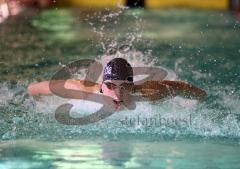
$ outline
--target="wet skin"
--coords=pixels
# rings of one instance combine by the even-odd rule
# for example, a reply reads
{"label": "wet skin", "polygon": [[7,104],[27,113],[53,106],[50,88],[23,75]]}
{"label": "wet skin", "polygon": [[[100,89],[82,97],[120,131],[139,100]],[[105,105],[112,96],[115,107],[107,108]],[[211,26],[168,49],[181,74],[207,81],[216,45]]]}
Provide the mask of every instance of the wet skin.
{"label": "wet skin", "polygon": [[[101,84],[97,83],[73,79],[66,80],[68,81],[63,81],[65,89],[71,89],[85,92],[81,98],[91,97],[91,94],[100,94],[100,90],[104,96],[109,96],[107,97],[112,99],[104,100],[106,105],[113,105],[115,110],[117,111],[122,109],[124,104],[126,106],[132,102],[131,93],[140,93],[140,96],[147,99],[148,101],[152,101],[166,99],[171,98],[177,96],[181,96],[185,98],[191,99],[195,99],[201,101],[205,99],[207,95],[205,91],[197,87],[187,83],[179,81],[171,81],[167,80],[159,81],[147,81],[141,84],[133,84],[132,82],[121,80],[107,80],[102,82]],[[38,83],[31,83],[28,87],[28,94],[33,96],[36,95],[51,95],[52,93],[49,88],[49,81],[46,81]],[[61,84],[62,82],[60,79],[59,81]],[[58,83],[57,81],[56,85],[57,87]]]}

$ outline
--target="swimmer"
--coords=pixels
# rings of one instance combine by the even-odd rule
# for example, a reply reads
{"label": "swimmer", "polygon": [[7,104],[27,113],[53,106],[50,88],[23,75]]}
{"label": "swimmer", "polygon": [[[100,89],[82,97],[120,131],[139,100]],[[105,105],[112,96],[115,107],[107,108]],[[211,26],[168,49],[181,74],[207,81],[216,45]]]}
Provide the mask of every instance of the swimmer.
{"label": "swimmer", "polygon": [[[125,105],[129,102],[131,102],[131,94],[140,93],[142,98],[147,98],[147,100],[152,101],[160,100],[174,97],[179,96],[190,99],[196,99],[201,101],[205,99],[207,95],[205,91],[185,82],[179,81],[162,80],[160,81],[147,81],[141,84],[134,84],[133,77],[133,69],[129,63],[125,59],[121,58],[115,58],[108,62],[104,69],[102,83],[100,84],[88,81],[88,83],[92,85],[84,85],[84,81],[86,84],[86,81],[73,79],[68,79],[63,86],[67,89],[77,90],[82,91],[88,93],[82,97],[91,97],[90,94],[101,94],[110,97],[113,102],[109,105],[114,105],[114,110],[121,110],[122,105]],[[31,83],[28,87],[28,94],[32,96],[37,95],[52,95],[49,85],[51,81],[45,81],[38,83]]]}

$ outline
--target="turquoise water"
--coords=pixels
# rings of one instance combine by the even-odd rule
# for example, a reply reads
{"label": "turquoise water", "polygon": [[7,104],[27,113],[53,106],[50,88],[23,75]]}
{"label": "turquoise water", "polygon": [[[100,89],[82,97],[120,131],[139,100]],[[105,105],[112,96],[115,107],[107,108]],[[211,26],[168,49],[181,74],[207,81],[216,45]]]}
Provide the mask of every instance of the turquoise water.
{"label": "turquoise water", "polygon": [[[240,92],[239,88],[240,40],[238,36],[240,32],[240,23],[228,13],[219,11],[171,10],[156,11],[119,9],[115,11],[89,11],[73,9],[53,9],[37,13],[26,11],[16,18],[11,18],[0,25],[0,51],[0,118],[0,168],[124,168],[238,168],[239,164],[237,157],[239,153],[240,124],[239,103]],[[209,97],[203,103],[178,97],[164,102],[138,102],[135,110],[125,110],[99,122],[83,126],[75,126],[60,124],[54,117],[54,113],[57,107],[64,103],[73,103],[78,113],[91,113],[96,110],[99,104],[85,101],[67,99],[56,96],[29,97],[25,95],[27,85],[33,81],[41,81],[50,79],[55,72],[71,61],[86,58],[96,59],[104,64],[108,59],[121,56],[127,59],[133,66],[162,67],[167,73],[166,79],[187,81],[207,91]],[[121,46],[123,45],[132,46],[124,53],[118,52],[111,55],[105,54],[109,46]],[[84,77],[84,72],[78,74],[80,78]],[[150,119],[156,119],[158,123],[152,123]]]}
{"label": "turquoise water", "polygon": [[0,149],[1,155],[0,168],[32,168],[96,168],[169,168],[192,169],[190,168],[203,169],[212,168],[217,169],[219,168],[224,169],[228,168],[235,169],[239,168],[240,163],[238,157],[240,150],[239,145],[222,143],[221,144],[211,141],[204,141],[200,142],[192,141],[146,141],[138,139],[129,141],[125,140],[118,140],[110,141],[97,139],[99,140],[71,140],[60,142],[45,142],[33,140],[25,140],[2,142]]}

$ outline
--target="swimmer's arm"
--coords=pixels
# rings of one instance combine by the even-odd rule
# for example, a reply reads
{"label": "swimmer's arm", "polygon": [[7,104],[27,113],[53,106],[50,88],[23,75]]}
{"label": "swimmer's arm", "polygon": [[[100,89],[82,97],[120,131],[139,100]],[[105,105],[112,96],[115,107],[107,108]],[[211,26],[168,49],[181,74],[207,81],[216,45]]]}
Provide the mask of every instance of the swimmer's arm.
{"label": "swimmer's arm", "polygon": [[[93,92],[96,90],[97,92],[98,84],[91,82],[85,82],[88,84],[86,85],[83,84],[84,81],[72,79],[68,79],[70,80],[56,80],[52,81],[53,83],[51,84],[55,86],[51,86],[53,87],[57,89],[57,87],[60,93],[62,88],[62,92],[64,91],[62,86],[64,82],[64,87],[65,89],[69,89],[83,91],[92,93]],[[42,81],[44,82],[35,83],[31,83],[28,87],[28,93],[30,96],[39,95],[53,95],[53,94],[50,89],[50,81]]]}
{"label": "swimmer's arm", "polygon": [[174,81],[164,80],[160,83],[166,85],[173,89],[173,94],[174,92],[175,96],[181,96],[188,99],[195,99],[201,101],[202,101],[207,97],[207,93],[203,90],[193,85],[180,81]]}
{"label": "swimmer's arm", "polygon": [[153,101],[153,100],[166,99],[164,98],[179,96],[190,99],[196,99],[201,101],[205,99],[207,95],[205,91],[194,86],[190,84],[184,82],[178,81],[174,81],[165,80],[161,81],[147,81],[142,84],[139,85],[135,85],[134,88],[133,92],[141,92],[143,97],[146,97]]}

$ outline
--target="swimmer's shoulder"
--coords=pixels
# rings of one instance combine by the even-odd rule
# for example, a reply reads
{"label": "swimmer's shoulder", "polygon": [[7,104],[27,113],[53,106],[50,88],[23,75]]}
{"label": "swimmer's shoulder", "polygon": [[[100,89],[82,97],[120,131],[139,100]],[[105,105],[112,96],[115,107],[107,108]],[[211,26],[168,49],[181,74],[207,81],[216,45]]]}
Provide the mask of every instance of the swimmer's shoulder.
{"label": "swimmer's shoulder", "polygon": [[89,81],[86,81],[78,79],[69,79],[65,84],[65,88],[70,89],[76,90],[80,90],[85,92],[94,93],[99,93],[100,89],[100,84],[98,83],[93,82]]}

